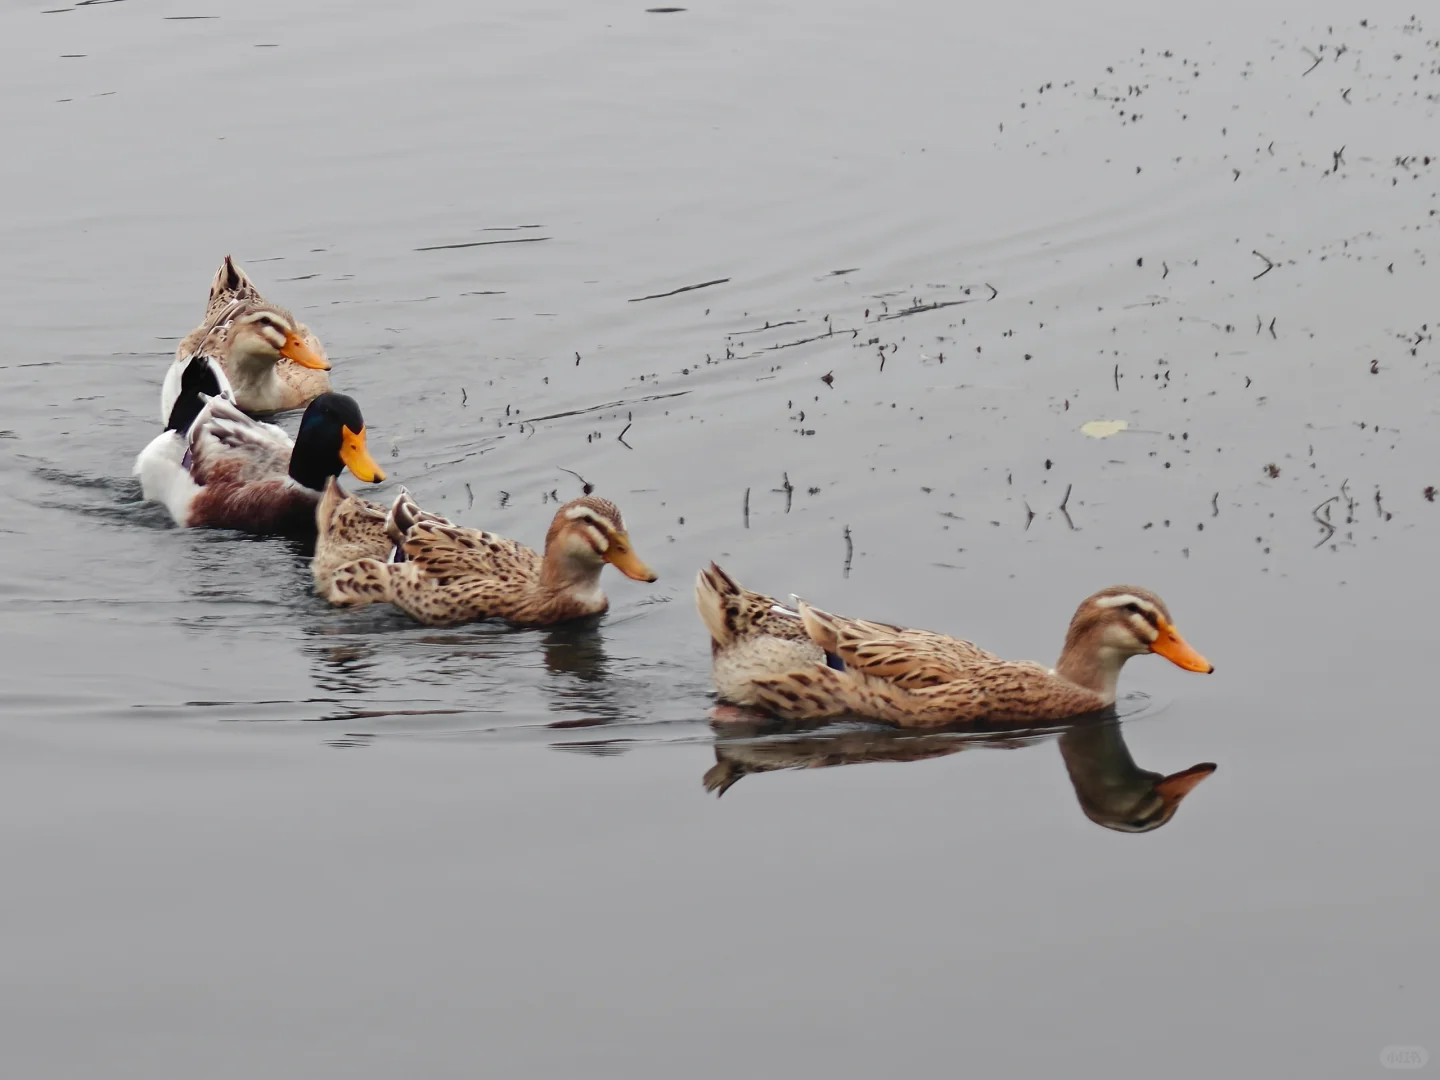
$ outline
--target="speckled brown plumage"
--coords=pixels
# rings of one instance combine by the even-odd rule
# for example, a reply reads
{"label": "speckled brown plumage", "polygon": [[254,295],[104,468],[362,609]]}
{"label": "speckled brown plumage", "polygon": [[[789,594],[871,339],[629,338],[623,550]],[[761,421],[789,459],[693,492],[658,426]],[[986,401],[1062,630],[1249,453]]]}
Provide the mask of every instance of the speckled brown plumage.
{"label": "speckled brown plumage", "polygon": [[311,565],[316,594],[328,597],[333,576],[340,567],[363,558],[386,558],[392,546],[386,531],[387,510],[383,506],[364,500],[342,489],[336,477],[328,480],[315,511],[317,536]]}
{"label": "speckled brown plumage", "polygon": [[327,595],[333,604],[353,606],[376,602],[390,602],[424,624],[443,625],[495,617],[519,625],[544,625],[605,612],[609,603],[599,585],[600,570],[607,561],[640,580],[654,580],[654,575],[631,554],[623,520],[613,503],[591,495],[560,507],[548,531],[544,556],[515,541],[488,532],[459,527],[422,511],[403,494],[391,510],[387,526],[398,547],[398,562],[369,556],[340,567],[331,574]]}
{"label": "speckled brown plumage", "polygon": [[262,414],[300,408],[332,388],[328,371],[305,367],[288,358],[279,357],[262,379],[248,378],[237,367],[233,352],[235,328],[257,313],[271,313],[280,324],[291,329],[322,362],[329,363],[324,348],[312,330],[286,309],[266,301],[247,274],[227,254],[212,281],[204,322],[182,339],[176,351],[176,364],[185,362],[198,351],[219,359],[234,387],[237,405],[247,413]]}
{"label": "speckled brown plumage", "polygon": [[712,638],[712,673],[721,700],[760,709],[787,720],[810,720],[850,714],[913,728],[935,728],[968,723],[1031,723],[1099,711],[1114,703],[1114,681],[1126,657],[1164,648],[1172,661],[1197,671],[1211,668],[1177,636],[1158,597],[1135,587],[1114,587],[1093,595],[1078,608],[1057,672],[1034,663],[1006,661],[966,641],[931,632],[841,617],[798,601],[793,616],[769,597],[747,591],[713,564],[697,578],[697,606]]}

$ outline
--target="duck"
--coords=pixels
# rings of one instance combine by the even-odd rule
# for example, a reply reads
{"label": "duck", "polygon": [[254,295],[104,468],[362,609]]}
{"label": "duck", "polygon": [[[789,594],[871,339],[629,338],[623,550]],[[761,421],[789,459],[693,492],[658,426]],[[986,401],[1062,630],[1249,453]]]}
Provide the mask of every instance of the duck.
{"label": "duck", "polygon": [[[417,507],[406,489],[402,487],[395,503],[388,507],[359,497],[341,487],[338,476],[331,476],[327,480],[316,510],[316,542],[311,564],[315,593],[328,598],[335,573],[342,567],[365,558],[388,560],[394,558],[405,529],[411,521],[426,520],[449,526],[451,521]],[[400,513],[403,524],[398,524],[393,513]]]}
{"label": "duck", "polygon": [[301,408],[331,388],[328,372],[331,367],[323,347],[310,329],[287,310],[265,300],[245,271],[226,254],[213,280],[204,321],[181,341],[162,388],[162,423],[168,416],[190,357],[202,352],[218,359],[232,385],[235,404],[242,410],[253,415],[264,415]]}
{"label": "duck", "polygon": [[590,494],[562,505],[553,516],[542,554],[516,541],[486,531],[456,526],[421,510],[406,492],[400,493],[387,516],[387,533],[394,545],[388,558],[364,557],[332,571],[323,594],[333,605],[355,607],[376,602],[389,602],[420,623],[439,626],[494,617],[518,626],[542,626],[598,615],[608,610],[608,599],[600,585],[601,572],[608,563],[633,580],[655,582],[658,576],[635,554],[621,512],[612,501]]}
{"label": "duck", "polygon": [[1006,661],[970,642],[938,633],[833,615],[795,598],[794,609],[742,587],[713,562],[696,576],[696,604],[712,643],[712,676],[721,702],[757,709],[785,720],[809,720],[846,715],[872,719],[907,728],[935,728],[981,722],[1023,724],[1066,719],[1109,709],[1115,704],[1118,676],[1127,658],[1155,652],[1185,670],[1210,674],[1214,667],[1180,636],[1164,603],[1153,592],[1130,585],[1102,589],[1078,605],[1058,662],[1053,669],[1035,663]]}
{"label": "duck", "polygon": [[228,528],[259,535],[284,535],[307,539],[315,536],[317,506],[327,479],[347,468],[359,479],[368,483],[383,481],[386,475],[367,451],[365,424],[357,402],[344,394],[328,393],[316,398],[306,409],[294,441],[278,426],[254,419],[223,397],[208,397],[183,441],[174,440],[148,461],[141,475],[144,498],[164,505],[177,525],[183,528]]}

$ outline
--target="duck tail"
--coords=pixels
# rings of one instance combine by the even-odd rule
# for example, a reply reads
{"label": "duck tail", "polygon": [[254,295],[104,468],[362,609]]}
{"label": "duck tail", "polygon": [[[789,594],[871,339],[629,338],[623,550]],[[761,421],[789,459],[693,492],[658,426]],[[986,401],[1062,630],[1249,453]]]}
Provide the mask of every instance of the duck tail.
{"label": "duck tail", "polygon": [[213,307],[219,299],[226,296],[240,299],[259,299],[259,293],[253,282],[228,253],[223,259],[212,281],[209,304]]}
{"label": "duck tail", "polygon": [[316,511],[316,520],[318,537],[317,544],[322,543],[333,525],[336,512],[348,496],[341,487],[337,477],[332,476],[328,478]]}
{"label": "duck tail", "polygon": [[713,561],[709,567],[700,570],[696,579],[695,597],[697,609],[715,644],[723,647],[734,641],[739,633],[737,619],[747,592]]}
{"label": "duck tail", "polygon": [[390,602],[394,600],[390,565],[378,559],[366,558],[343,565],[333,575],[325,598],[335,606],[358,607],[377,602]]}

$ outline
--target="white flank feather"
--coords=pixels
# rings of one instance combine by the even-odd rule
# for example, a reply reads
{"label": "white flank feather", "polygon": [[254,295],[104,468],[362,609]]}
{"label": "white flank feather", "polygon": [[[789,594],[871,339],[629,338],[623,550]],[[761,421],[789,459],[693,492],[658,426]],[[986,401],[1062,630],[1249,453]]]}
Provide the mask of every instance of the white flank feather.
{"label": "white flank feather", "polygon": [[188,446],[185,436],[177,432],[167,431],[155,437],[137,457],[133,473],[139,477],[144,500],[163,504],[177,525],[186,527],[191,504],[200,490],[183,463]]}

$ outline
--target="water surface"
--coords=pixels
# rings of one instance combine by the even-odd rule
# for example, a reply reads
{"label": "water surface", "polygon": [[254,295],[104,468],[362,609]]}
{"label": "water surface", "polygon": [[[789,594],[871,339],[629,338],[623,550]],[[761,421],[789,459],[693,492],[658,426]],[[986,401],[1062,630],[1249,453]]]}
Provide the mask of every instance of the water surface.
{"label": "water surface", "polygon": [[[676,13],[581,3],[216,5],[46,0],[1,13],[0,320],[0,550],[0,848],[7,864],[0,1029],[13,1072],[32,1076],[915,1075],[1369,1075],[1387,1044],[1438,1051],[1431,687],[1435,460],[1438,35],[1395,5],[1118,5],[1105,15],[1063,6],[692,5]],[[158,387],[176,340],[200,319],[208,279],[226,251],[319,333],[390,477],[447,516],[535,542],[582,477],[620,504],[657,584],[607,579],[613,610],[597,629],[418,628],[393,612],[327,610],[295,544],[172,530],[128,475],[156,423]],[[1123,740],[1138,769],[1219,765],[1162,831],[1128,836],[1086,818],[1058,734],[924,743],[851,727],[717,743],[692,575],[712,557],[749,585],[858,615],[963,633],[1004,654],[1052,661],[1076,602],[1125,580],[1157,589],[1218,673],[1204,680],[1148,658],[1126,668]],[[1087,420],[1125,420],[1129,430],[1100,441],[1080,433]]]}

